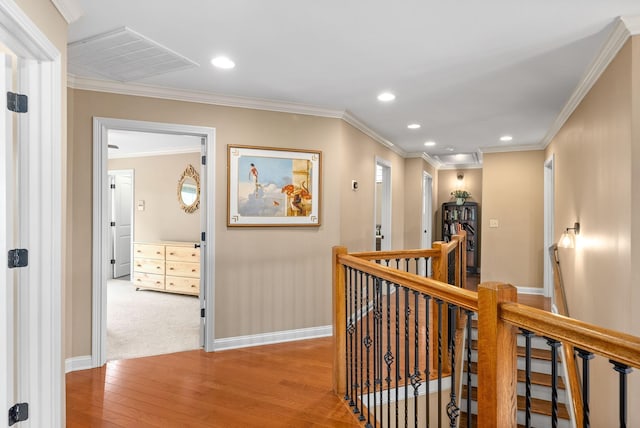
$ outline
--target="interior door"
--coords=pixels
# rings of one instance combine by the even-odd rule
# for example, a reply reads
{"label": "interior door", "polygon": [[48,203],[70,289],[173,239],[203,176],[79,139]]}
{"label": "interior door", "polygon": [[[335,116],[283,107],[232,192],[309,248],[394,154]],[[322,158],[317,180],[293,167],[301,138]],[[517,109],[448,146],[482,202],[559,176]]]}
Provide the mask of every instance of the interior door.
{"label": "interior door", "polygon": [[115,261],[113,274],[114,278],[119,278],[131,274],[131,252],[133,224],[133,176],[131,171],[124,171],[114,174],[113,204],[112,211],[113,215],[112,219],[113,229],[113,237],[114,247],[113,252]]}
{"label": "interior door", "polygon": [[[423,171],[423,179],[422,188],[423,192],[422,217],[422,227],[421,248],[432,248],[432,225],[433,221],[432,208],[432,194],[433,190],[432,181],[432,177],[427,173]],[[426,267],[426,272],[421,272],[422,275],[431,276],[431,259],[429,259]]]}
{"label": "interior door", "polygon": [[391,249],[392,245],[391,228],[392,228],[391,217],[391,164],[383,159],[376,158],[375,198],[375,219],[374,248],[377,250],[387,251]]}
{"label": "interior door", "polygon": [[[200,294],[199,294],[201,313],[200,324],[200,340],[199,345],[206,348],[207,327],[206,316],[213,317],[212,313],[205,315],[208,310],[213,311],[213,308],[207,309],[207,298],[206,287],[208,275],[210,274],[207,270],[207,238],[212,239],[211,235],[210,237],[203,236],[207,230],[207,222],[208,218],[207,213],[207,173],[208,175],[207,161],[201,163],[200,168],[200,208],[198,211],[200,215],[201,232],[201,239],[199,244],[197,244],[200,248]],[[207,138],[201,137],[201,159],[207,159]]]}

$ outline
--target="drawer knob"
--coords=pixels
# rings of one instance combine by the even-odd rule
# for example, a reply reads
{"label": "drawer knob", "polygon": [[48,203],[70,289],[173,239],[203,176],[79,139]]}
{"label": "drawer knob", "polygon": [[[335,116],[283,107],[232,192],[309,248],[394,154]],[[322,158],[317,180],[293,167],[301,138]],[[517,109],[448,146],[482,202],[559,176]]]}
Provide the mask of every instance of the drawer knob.
{"label": "drawer knob", "polygon": [[196,272],[196,269],[192,269],[192,272]]}
{"label": "drawer knob", "polygon": [[169,270],[174,270],[174,268],[172,267],[170,267]]}

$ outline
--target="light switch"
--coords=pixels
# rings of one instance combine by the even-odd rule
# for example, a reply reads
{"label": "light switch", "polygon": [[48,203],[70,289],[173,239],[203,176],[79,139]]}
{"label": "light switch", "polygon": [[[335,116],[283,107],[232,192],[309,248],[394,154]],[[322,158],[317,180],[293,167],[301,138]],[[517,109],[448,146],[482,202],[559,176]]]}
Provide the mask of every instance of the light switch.
{"label": "light switch", "polygon": [[489,222],[489,227],[492,228],[498,228],[499,226],[499,221],[496,219],[490,219]]}
{"label": "light switch", "polygon": [[145,201],[143,200],[139,200],[137,203],[137,210],[140,211],[144,211],[145,207]]}

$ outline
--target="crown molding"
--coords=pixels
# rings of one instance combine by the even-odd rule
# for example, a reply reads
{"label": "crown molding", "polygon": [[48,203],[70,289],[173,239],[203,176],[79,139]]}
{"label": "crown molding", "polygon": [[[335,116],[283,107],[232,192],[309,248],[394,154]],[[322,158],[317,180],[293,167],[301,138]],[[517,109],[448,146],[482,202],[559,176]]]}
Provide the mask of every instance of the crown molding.
{"label": "crown molding", "polygon": [[546,148],[600,77],[631,35],[640,33],[640,17],[618,17],[607,39],[596,56],[567,102],[547,132],[541,142],[542,147]]}
{"label": "crown molding", "polygon": [[407,158],[407,153],[402,150],[396,146],[391,142],[381,136],[374,131],[348,111],[344,111],[341,119],[354,127],[373,139],[380,144],[391,150],[403,158]]}
{"label": "crown molding", "polygon": [[405,158],[419,158],[423,160],[436,169],[440,169],[441,168],[443,164],[441,162],[424,152],[412,152],[410,153],[406,153]]}
{"label": "crown molding", "polygon": [[455,165],[445,165],[439,168],[439,170],[461,170],[478,169],[482,169],[484,165],[480,164],[457,164]]}
{"label": "crown molding", "polygon": [[54,5],[69,25],[79,19],[83,15],[83,11],[80,6],[79,0],[51,0]]}
{"label": "crown molding", "polygon": [[515,152],[530,151],[536,151],[543,150],[546,148],[541,144],[530,144],[528,145],[516,145],[494,146],[482,147],[478,150],[481,154],[492,153]]}
{"label": "crown molding", "polygon": [[308,105],[223,95],[202,92],[183,90],[140,84],[125,83],[80,77],[68,75],[68,86],[74,89],[121,94],[188,102],[262,110],[334,118],[342,118],[344,111],[331,109]]}

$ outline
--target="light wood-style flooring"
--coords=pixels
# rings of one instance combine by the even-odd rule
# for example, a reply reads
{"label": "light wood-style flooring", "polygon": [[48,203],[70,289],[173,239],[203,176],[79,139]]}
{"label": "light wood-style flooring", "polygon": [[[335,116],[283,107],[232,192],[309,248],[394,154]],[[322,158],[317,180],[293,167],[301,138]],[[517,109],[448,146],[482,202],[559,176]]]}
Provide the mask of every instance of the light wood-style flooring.
{"label": "light wood-style flooring", "polygon": [[360,427],[348,406],[332,392],[332,338],[321,338],[279,344],[210,353],[193,351],[150,357],[109,362],[101,368],[69,373],[66,377],[67,395],[67,427],[229,427]]}

